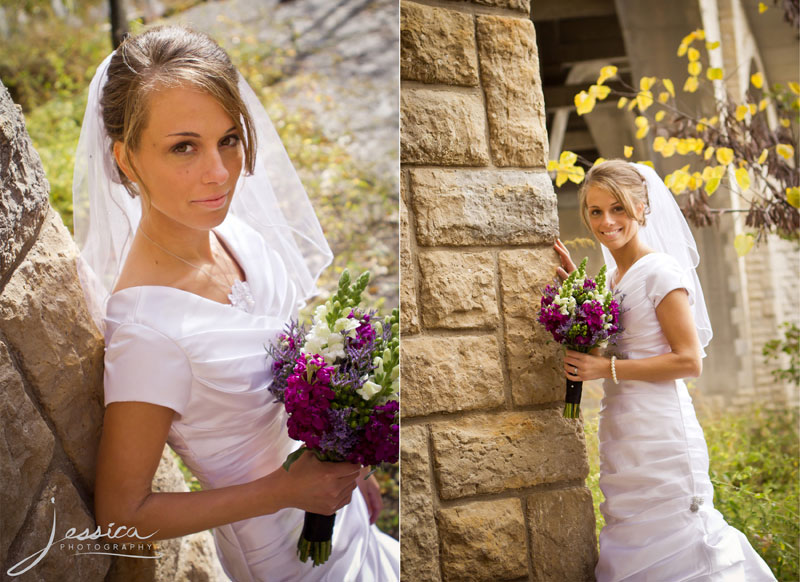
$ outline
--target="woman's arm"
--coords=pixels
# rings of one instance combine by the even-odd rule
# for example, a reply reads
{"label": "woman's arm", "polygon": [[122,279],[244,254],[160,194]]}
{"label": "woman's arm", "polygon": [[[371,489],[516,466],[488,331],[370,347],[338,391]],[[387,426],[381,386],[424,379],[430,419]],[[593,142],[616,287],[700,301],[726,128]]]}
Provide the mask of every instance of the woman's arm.
{"label": "woman's arm", "polygon": [[348,463],[321,463],[312,453],[306,453],[292,465],[288,472],[281,468],[261,478],[245,484],[197,492],[153,493],[151,489],[152,480],[158,466],[174,414],[171,408],[140,402],[114,402],[106,408],[103,430],[98,456],[95,501],[96,521],[103,531],[113,522],[112,532],[119,526],[135,527],[140,537],[156,533],[151,539],[164,539],[186,535],[236,521],[274,512],[286,507],[294,507],[322,514],[330,514],[349,503],[361,466]]}
{"label": "woman's arm", "polygon": [[[675,289],[665,296],[656,309],[656,315],[662,330],[671,348],[670,353],[648,358],[615,361],[616,376],[618,380],[638,380],[654,382],[701,376],[702,370],[701,348],[690,308],[687,292],[683,289]],[[564,372],[570,380],[589,380],[612,377],[610,358],[567,350],[564,362]],[[578,375],[573,373],[573,366],[578,368]]]}

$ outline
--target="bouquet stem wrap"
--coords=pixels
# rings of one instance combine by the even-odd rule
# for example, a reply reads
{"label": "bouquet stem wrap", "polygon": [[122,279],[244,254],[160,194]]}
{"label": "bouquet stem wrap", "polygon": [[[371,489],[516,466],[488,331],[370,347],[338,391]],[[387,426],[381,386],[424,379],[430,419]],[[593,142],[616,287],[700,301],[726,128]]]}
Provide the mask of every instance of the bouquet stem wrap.
{"label": "bouquet stem wrap", "polygon": [[580,414],[580,405],[583,381],[574,381],[567,379],[566,384],[565,406],[563,416],[566,418],[579,418]]}
{"label": "bouquet stem wrap", "polygon": [[305,512],[304,525],[297,547],[298,556],[301,561],[307,562],[310,557],[313,561],[313,566],[317,566],[326,562],[331,555],[331,542],[336,514],[328,515],[323,515],[311,512]]}

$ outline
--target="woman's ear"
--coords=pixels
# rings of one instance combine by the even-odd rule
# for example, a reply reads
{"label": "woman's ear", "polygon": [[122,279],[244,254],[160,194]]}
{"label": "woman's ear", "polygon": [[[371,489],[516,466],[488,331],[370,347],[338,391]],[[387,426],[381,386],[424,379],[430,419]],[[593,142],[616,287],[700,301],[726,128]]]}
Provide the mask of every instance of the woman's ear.
{"label": "woman's ear", "polygon": [[131,183],[136,183],[136,177],[133,171],[127,155],[127,150],[120,140],[113,143],[113,153],[118,166]]}

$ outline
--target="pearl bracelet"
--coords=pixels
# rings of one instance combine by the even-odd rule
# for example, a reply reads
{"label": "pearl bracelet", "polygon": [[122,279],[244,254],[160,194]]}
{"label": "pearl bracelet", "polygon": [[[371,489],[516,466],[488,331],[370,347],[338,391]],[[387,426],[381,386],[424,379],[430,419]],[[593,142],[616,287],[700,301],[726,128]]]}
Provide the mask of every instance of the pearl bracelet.
{"label": "pearl bracelet", "polygon": [[615,365],[616,357],[615,355],[612,355],[611,360],[611,366],[612,378],[615,384],[619,384],[616,373]]}

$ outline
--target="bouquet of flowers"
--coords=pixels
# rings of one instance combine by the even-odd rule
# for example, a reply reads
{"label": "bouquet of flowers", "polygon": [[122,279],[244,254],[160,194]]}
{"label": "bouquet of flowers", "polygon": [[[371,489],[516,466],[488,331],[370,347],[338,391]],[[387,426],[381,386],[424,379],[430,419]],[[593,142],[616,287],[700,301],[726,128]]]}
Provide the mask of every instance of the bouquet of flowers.
{"label": "bouquet of flowers", "polygon": [[[366,271],[352,285],[349,273],[346,269],[341,276],[337,291],[329,300],[315,309],[310,330],[293,321],[268,350],[272,360],[273,382],[270,389],[289,414],[288,433],[291,438],[305,442],[303,446],[289,456],[283,466],[285,470],[308,449],[323,461],[344,461],[366,465],[397,462],[399,451],[399,408],[398,395],[399,357],[398,310],[394,309],[389,317],[384,318],[361,307],[361,296],[370,278]],[[315,566],[324,563],[330,555],[335,515],[327,516],[306,512],[303,531],[298,542],[298,555],[304,563],[311,556]]]}
{"label": "bouquet of flowers", "polygon": [[[606,286],[606,265],[601,268],[595,280],[586,276],[585,268],[588,259],[584,258],[579,267],[568,276],[560,286],[548,285],[545,289],[541,301],[538,320],[552,335],[555,341],[573,350],[586,353],[597,347],[605,347],[621,331],[620,322],[620,305]],[[580,401],[583,382],[566,379],[565,418],[578,418],[580,414]]]}

